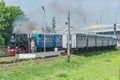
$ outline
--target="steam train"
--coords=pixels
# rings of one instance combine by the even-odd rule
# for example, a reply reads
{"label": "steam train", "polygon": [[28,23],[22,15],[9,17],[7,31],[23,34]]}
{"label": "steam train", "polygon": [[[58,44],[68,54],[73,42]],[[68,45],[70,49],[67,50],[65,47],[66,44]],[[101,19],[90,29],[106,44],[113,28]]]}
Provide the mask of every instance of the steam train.
{"label": "steam train", "polygon": [[13,34],[11,40],[10,38],[10,43],[8,44],[10,44],[7,51],[9,52],[7,53],[11,56],[14,55],[18,53],[27,53],[29,49],[28,46],[28,39],[27,34]]}
{"label": "steam train", "polygon": [[[14,55],[18,53],[25,53],[30,52],[30,45],[31,39],[33,39],[35,43],[35,52],[39,52],[44,50],[44,40],[45,42],[46,51],[47,50],[52,50],[57,47],[57,48],[65,50],[67,50],[67,42],[68,38],[67,34],[63,34],[49,33],[45,34],[45,36],[41,33],[42,34],[31,34],[33,35],[29,36],[29,38],[27,34],[16,34],[13,36],[15,37],[10,40],[10,48],[8,48],[8,54],[10,55]],[[111,48],[115,48],[117,44],[117,38],[113,36],[106,36],[95,34],[89,34],[77,33],[73,33],[75,34],[71,34],[70,38],[71,38],[70,42],[71,46],[71,51],[72,53],[81,52],[83,50],[93,49],[97,49],[104,48],[104,49]],[[45,41],[44,38],[44,36],[45,37]]]}

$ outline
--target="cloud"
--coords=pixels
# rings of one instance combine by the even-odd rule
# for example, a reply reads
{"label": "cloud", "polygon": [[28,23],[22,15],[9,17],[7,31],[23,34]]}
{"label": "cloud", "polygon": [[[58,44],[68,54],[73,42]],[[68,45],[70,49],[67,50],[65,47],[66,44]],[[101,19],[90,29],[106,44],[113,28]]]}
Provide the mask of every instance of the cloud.
{"label": "cloud", "polygon": [[120,1],[115,1],[110,4],[110,5],[112,8],[116,8],[120,7]]}

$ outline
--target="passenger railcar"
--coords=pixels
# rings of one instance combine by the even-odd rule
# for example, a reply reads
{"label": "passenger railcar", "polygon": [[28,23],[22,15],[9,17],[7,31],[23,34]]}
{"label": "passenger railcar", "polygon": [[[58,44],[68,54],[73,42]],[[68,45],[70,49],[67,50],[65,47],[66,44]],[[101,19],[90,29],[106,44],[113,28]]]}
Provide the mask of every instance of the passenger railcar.
{"label": "passenger railcar", "polygon": [[[53,50],[56,46],[58,48],[62,48],[62,35],[60,34],[47,34],[49,33],[45,34],[45,44],[46,50]],[[43,51],[44,49],[44,34],[34,34],[33,36],[35,39],[36,43],[36,47],[37,53],[39,51]]]}
{"label": "passenger railcar", "polygon": [[[115,48],[117,44],[117,38],[116,38],[112,36],[106,36],[95,34],[88,34],[79,33],[75,34],[71,34],[71,51],[74,52],[79,52],[84,50],[85,51],[90,49],[91,50],[96,49],[100,49],[100,48],[104,49],[111,48]],[[66,49],[67,47],[67,35],[64,34],[63,37],[63,48]]]}

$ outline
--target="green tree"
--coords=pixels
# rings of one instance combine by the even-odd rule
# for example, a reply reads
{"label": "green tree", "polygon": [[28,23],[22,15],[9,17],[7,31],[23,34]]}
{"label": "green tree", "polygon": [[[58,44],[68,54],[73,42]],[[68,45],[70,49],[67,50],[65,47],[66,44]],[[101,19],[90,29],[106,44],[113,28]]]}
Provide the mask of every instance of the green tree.
{"label": "green tree", "polygon": [[0,34],[1,38],[0,36],[1,39],[0,40],[4,40],[2,41],[0,41],[0,46],[1,44],[1,42],[4,42],[4,45],[7,45],[10,39],[10,35],[13,31],[12,25],[15,19],[19,17],[21,15],[23,15],[23,11],[19,8],[21,7],[9,6],[5,6],[5,2],[3,1],[1,2],[0,3]]}
{"label": "green tree", "polygon": [[45,32],[47,33],[51,33],[52,32],[52,28],[48,26],[46,26],[46,28]]}
{"label": "green tree", "polygon": [[5,40],[0,34],[0,45],[4,45],[4,40]]}
{"label": "green tree", "polygon": [[56,25],[56,21],[55,17],[53,17],[52,22],[52,32],[56,33],[55,32]]}

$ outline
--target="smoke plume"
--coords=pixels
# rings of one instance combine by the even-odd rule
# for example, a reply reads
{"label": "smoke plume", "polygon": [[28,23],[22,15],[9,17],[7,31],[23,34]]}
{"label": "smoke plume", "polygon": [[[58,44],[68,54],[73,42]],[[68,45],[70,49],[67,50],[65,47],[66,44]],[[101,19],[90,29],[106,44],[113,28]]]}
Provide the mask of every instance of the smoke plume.
{"label": "smoke plume", "polygon": [[70,23],[74,26],[78,26],[76,27],[80,26],[80,25],[85,23],[85,20],[84,20],[87,15],[85,12],[84,5],[85,0],[63,0],[65,1],[59,0],[55,0],[48,5],[50,10],[51,10],[52,13],[50,14],[58,14],[56,16],[61,18],[64,19],[62,22],[61,20],[61,23],[65,23],[65,19],[66,21],[67,19],[66,20],[67,17],[67,13],[69,9],[71,12],[71,22],[73,23]]}
{"label": "smoke plume", "polygon": [[12,26],[13,26],[14,30],[13,32],[16,33],[32,33],[32,31],[36,30],[37,23],[36,23],[25,18],[23,17],[25,16],[21,16],[15,20]]}
{"label": "smoke plume", "polygon": [[[18,1],[15,1],[15,5],[17,2],[19,7],[20,6],[23,11],[24,9],[26,15],[31,19],[31,21],[26,23],[22,22],[23,25],[25,25],[23,28],[28,25],[25,24],[32,23],[33,25],[35,30],[40,30],[42,25],[43,25],[44,19],[44,12],[42,8],[43,5],[45,9],[45,20],[47,24],[47,25],[51,27],[52,18],[55,16],[56,18],[56,26],[59,27],[63,27],[67,26],[65,24],[67,20],[68,13],[67,13],[70,9],[71,13],[71,26],[78,27],[82,27],[89,26],[89,24],[95,24],[96,22],[104,24],[113,24],[115,15],[115,13],[119,14],[120,12],[119,10],[118,12],[118,6],[120,9],[120,1],[118,0],[113,0],[115,1],[109,0],[102,1],[100,0],[92,0],[94,1],[88,0],[22,0]],[[100,16],[102,16],[102,20],[101,22]],[[8,2],[12,2],[11,5],[14,2],[10,1]],[[27,31],[30,31],[29,27]],[[17,22],[19,20],[16,20],[15,23]],[[28,4],[29,1],[29,6]],[[119,17],[118,18],[119,20]],[[21,21],[20,22],[21,24]]]}

